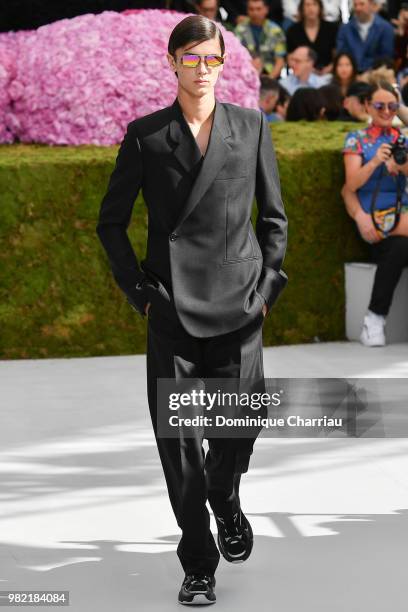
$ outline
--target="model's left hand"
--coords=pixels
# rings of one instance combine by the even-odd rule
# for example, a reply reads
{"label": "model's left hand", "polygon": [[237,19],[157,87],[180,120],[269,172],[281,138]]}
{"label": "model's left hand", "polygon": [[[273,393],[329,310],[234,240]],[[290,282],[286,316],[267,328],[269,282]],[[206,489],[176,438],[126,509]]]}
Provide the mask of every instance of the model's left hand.
{"label": "model's left hand", "polygon": [[266,314],[267,316],[268,311],[268,307],[265,303],[262,308],[262,311],[265,319]]}

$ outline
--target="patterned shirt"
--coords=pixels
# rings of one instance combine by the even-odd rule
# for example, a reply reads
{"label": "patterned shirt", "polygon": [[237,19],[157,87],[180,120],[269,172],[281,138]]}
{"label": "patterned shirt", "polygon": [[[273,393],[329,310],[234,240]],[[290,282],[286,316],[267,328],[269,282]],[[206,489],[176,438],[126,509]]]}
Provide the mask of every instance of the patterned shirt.
{"label": "patterned shirt", "polygon": [[265,18],[259,38],[259,48],[254,37],[249,17],[245,17],[247,18],[237,25],[235,29],[235,34],[241,42],[248,50],[252,56],[258,52],[262,60],[265,71],[269,73],[273,71],[277,58],[286,56],[286,40],[283,30],[274,22]]}
{"label": "patterned shirt", "polygon": [[[394,177],[389,174],[385,165],[382,164],[377,167],[363,186],[357,190],[356,194],[364,211],[368,213],[371,211],[371,204],[374,191],[375,191],[378,179],[381,175],[381,168],[383,168],[383,172],[377,197],[375,204],[375,209],[385,209],[394,205],[396,201],[397,189],[397,180],[399,185],[399,189],[402,194],[402,201],[403,205],[408,205],[408,197],[405,191],[406,181],[405,176],[401,175]],[[399,129],[392,127],[388,128],[384,128],[375,125],[371,125],[366,128],[350,132],[346,135],[343,151],[344,154],[356,154],[361,156],[363,165],[364,165],[374,157],[378,148],[384,143],[391,144],[395,142],[402,134]]]}

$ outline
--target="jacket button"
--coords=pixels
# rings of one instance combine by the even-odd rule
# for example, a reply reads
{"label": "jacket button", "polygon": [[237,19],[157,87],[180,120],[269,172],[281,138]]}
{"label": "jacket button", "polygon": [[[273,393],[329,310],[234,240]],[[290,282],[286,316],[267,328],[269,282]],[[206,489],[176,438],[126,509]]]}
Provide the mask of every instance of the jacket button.
{"label": "jacket button", "polygon": [[179,236],[177,234],[173,233],[171,235],[170,233],[169,239],[170,237],[170,241],[174,241],[178,239]]}

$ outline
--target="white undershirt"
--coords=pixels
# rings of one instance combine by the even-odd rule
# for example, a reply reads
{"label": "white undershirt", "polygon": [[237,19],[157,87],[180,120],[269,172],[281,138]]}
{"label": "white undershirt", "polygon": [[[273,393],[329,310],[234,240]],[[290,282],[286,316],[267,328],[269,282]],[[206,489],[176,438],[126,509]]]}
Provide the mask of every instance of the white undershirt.
{"label": "white undershirt", "polygon": [[364,42],[368,36],[369,30],[373,22],[374,18],[373,17],[370,21],[366,22],[359,22],[357,19],[357,25],[360,37]]}

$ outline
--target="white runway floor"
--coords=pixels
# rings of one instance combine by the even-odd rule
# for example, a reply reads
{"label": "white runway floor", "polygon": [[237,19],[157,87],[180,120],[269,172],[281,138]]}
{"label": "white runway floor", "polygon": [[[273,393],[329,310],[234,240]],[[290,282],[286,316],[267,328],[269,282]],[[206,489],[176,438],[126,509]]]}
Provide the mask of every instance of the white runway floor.
{"label": "white runway floor", "polygon": [[[75,612],[160,612],[181,609],[176,597],[184,574],[175,552],[180,533],[171,509],[151,427],[146,398],[145,355],[135,356],[0,362],[1,421],[0,426],[0,590],[70,590],[70,609]],[[407,612],[408,510],[408,439],[306,439],[258,439],[248,473],[241,478],[241,506],[251,522],[255,536],[254,552],[245,564],[231,565],[221,558],[216,574],[217,610],[229,612]],[[408,344],[370,350],[355,343],[329,343],[264,349],[265,377],[408,377]]]}

